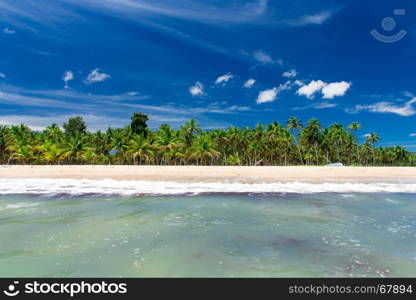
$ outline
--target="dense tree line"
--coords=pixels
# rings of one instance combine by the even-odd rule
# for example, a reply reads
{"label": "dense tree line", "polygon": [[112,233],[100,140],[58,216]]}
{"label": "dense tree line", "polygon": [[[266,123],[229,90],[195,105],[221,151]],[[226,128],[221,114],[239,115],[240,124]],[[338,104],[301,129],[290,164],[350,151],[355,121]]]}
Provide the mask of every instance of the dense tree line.
{"label": "dense tree line", "polygon": [[277,122],[267,125],[258,124],[254,128],[242,127],[232,127],[207,131],[203,131],[195,120],[191,120],[176,130],[167,124],[163,124],[156,130],[150,130],[147,126],[148,117],[144,114],[135,113],[129,126],[117,129],[109,128],[105,131],[88,132],[86,124],[81,117],[70,118],[63,126],[63,130],[56,124],[52,124],[42,131],[33,131],[23,124],[14,126],[0,126],[0,164],[85,164],[184,165],[324,165],[329,163],[340,162],[346,165],[385,166],[398,166],[413,165],[416,161],[416,155],[399,146],[391,147],[377,147],[380,137],[374,133],[367,134],[364,142],[360,143],[358,138],[361,125],[355,121],[346,128],[342,124],[335,123],[326,128],[322,127],[317,119],[311,119],[304,125],[295,117],[290,118],[284,125]]}

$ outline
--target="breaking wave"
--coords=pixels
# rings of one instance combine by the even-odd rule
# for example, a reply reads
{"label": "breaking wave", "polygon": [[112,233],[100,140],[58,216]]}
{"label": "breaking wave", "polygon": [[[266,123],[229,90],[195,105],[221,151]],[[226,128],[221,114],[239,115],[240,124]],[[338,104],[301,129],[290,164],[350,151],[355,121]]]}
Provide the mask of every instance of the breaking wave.
{"label": "breaking wave", "polygon": [[13,194],[56,195],[60,194],[71,195],[86,195],[90,194],[109,195],[123,195],[127,196],[142,195],[192,195],[218,193],[239,193],[243,194],[252,193],[291,193],[302,194],[325,193],[416,193],[416,183],[334,183],[330,182],[320,183],[291,182],[271,183],[246,183],[224,182],[192,182],[154,181],[133,181],[123,180],[123,181],[107,179],[102,180],[70,179],[0,179],[0,195]]}

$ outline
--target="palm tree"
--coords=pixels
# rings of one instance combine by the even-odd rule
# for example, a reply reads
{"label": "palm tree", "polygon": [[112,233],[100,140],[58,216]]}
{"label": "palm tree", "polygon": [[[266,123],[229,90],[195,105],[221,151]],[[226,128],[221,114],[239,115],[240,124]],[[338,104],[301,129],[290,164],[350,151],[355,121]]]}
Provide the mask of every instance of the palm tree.
{"label": "palm tree", "polygon": [[18,161],[18,162],[29,163],[33,158],[33,154],[32,147],[29,145],[19,145],[15,150],[12,156],[12,159]]}
{"label": "palm tree", "polygon": [[181,126],[180,130],[184,140],[186,147],[190,147],[195,136],[201,133],[202,131],[200,127],[197,123],[195,119],[191,119],[189,122]]}
{"label": "palm tree", "polygon": [[63,133],[57,124],[53,123],[46,128],[43,133],[46,137],[49,140],[56,143],[57,142],[63,137]]}
{"label": "palm tree", "polygon": [[316,118],[310,120],[309,121],[306,126],[302,131],[300,136],[300,140],[302,140],[308,147],[312,146],[314,151],[315,161],[315,162],[318,166],[319,162],[318,151],[318,145],[321,139],[321,126]]}
{"label": "palm tree", "polygon": [[298,151],[301,163],[302,164],[304,163],[299,144],[296,136],[296,132],[300,132],[298,131],[303,127],[300,120],[293,116],[287,121],[287,126],[292,132],[293,137],[294,135],[295,142],[298,149]]}
{"label": "palm tree", "polygon": [[74,132],[74,135],[69,137],[69,139],[65,144],[63,148],[64,152],[63,153],[64,157],[68,159],[69,163],[76,163],[80,157],[82,153],[86,148],[85,139],[79,132]]}
{"label": "palm tree", "polygon": [[393,156],[394,156],[393,161],[397,161],[401,163],[399,164],[405,165],[407,161],[408,162],[411,155],[409,153],[404,147],[399,146],[395,146],[392,150]]}
{"label": "palm tree", "polygon": [[281,129],[279,136],[279,140],[281,141],[283,149],[284,149],[284,165],[287,165],[288,161],[288,156],[293,143],[293,135],[292,135],[285,129]]}
{"label": "palm tree", "polygon": [[6,151],[7,147],[7,143],[8,127],[3,125],[0,125],[0,163],[2,163],[4,162],[7,155]]}
{"label": "palm tree", "polygon": [[348,126],[349,131],[341,124],[333,124],[326,128],[322,128],[317,119],[310,119],[304,128],[299,120],[293,116],[287,122],[287,127],[282,126],[276,121],[269,125],[257,124],[254,128],[233,126],[226,129],[202,130],[194,119],[176,129],[164,123],[156,131],[145,127],[145,117],[139,127],[147,132],[136,133],[138,126],[127,126],[116,129],[109,128],[105,131],[88,132],[84,124],[72,122],[82,126],[71,126],[71,134],[64,133],[57,124],[52,124],[42,131],[33,131],[23,124],[10,126],[0,125],[0,163],[33,164],[105,164],[109,163],[122,164],[154,164],[173,165],[180,164],[215,165],[255,165],[263,161],[273,165],[295,165],[304,163],[318,165],[324,162],[338,161],[358,165],[415,165],[416,155],[399,146],[395,147],[375,147],[381,138],[375,133],[368,134],[364,143],[360,144],[356,133],[362,126],[356,121]]}
{"label": "palm tree", "polygon": [[358,163],[360,161],[359,150],[359,142],[357,134],[357,131],[361,129],[362,126],[361,125],[359,122],[353,122],[347,127],[354,133],[356,144],[356,149],[357,159]]}
{"label": "palm tree", "polygon": [[213,142],[208,135],[199,135],[194,141],[194,142],[192,146],[190,157],[196,159],[196,163],[197,165],[202,164],[207,164],[209,160],[211,161],[211,165],[213,164],[214,160],[220,156],[220,152],[216,151],[214,147]]}
{"label": "palm tree", "polygon": [[47,163],[50,164],[55,164],[59,163],[62,159],[64,155],[64,149],[60,149],[57,145],[53,144],[52,145],[48,144],[46,148],[45,145],[42,152],[42,160]]}
{"label": "palm tree", "polygon": [[165,154],[171,151],[176,147],[180,146],[178,134],[167,124],[162,124],[159,128],[156,139],[155,144],[158,150],[158,155],[160,164],[166,163],[164,164],[169,164],[170,160],[170,158]]}
{"label": "palm tree", "polygon": [[115,156],[118,160],[119,164],[124,164],[125,160],[125,153],[127,149],[128,145],[129,137],[127,137],[128,132],[129,131],[117,129],[119,130],[115,130],[112,132],[111,143],[112,147],[116,152]]}
{"label": "palm tree", "polygon": [[334,123],[329,127],[329,131],[330,137],[336,149],[337,157],[338,162],[342,162],[341,155],[341,149],[343,145],[347,140],[347,133],[344,129],[343,125],[342,124]]}
{"label": "palm tree", "polygon": [[373,160],[373,165],[375,162],[375,155],[374,146],[380,139],[380,138],[376,133],[370,132],[372,133],[367,134],[367,142],[372,146]]}
{"label": "palm tree", "polygon": [[151,145],[147,139],[146,139],[141,135],[139,135],[135,134],[130,141],[128,145],[127,152],[132,158],[133,159],[133,163],[136,164],[136,163],[141,164],[143,160],[144,160],[146,164],[149,164],[154,158],[155,153]]}
{"label": "palm tree", "polygon": [[110,165],[111,161],[111,157],[110,153],[113,148],[113,130],[109,127],[106,132],[107,133],[102,133],[100,130],[96,132],[96,134],[92,136],[91,141],[92,139],[92,145],[95,145],[95,150],[98,155],[99,156],[103,158],[105,164],[107,161]]}
{"label": "palm tree", "polygon": [[96,163],[99,156],[94,150],[95,149],[91,147],[87,147],[80,155],[80,159],[83,163],[90,164],[94,164]]}
{"label": "palm tree", "polygon": [[234,154],[236,155],[231,155],[227,158],[226,163],[233,166],[237,166],[241,164],[241,161],[238,155],[239,154]]}

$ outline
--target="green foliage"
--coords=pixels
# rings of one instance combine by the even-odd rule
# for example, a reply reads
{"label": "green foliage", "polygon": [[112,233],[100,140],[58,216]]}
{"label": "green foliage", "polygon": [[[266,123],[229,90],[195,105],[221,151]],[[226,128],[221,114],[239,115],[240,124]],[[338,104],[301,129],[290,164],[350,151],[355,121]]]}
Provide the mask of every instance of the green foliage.
{"label": "green foliage", "polygon": [[[74,136],[77,132],[80,134],[84,134],[86,133],[87,127],[85,122],[81,116],[75,116],[77,117],[69,118],[68,122],[63,124],[63,128],[64,128],[66,134],[70,136]],[[53,125],[49,126],[53,128],[56,127],[56,124],[52,124]]]}
{"label": "green foliage", "polygon": [[92,164],[177,165],[299,165],[322,165],[335,162],[340,162],[346,165],[383,166],[411,166],[416,164],[416,155],[399,146],[389,147],[378,147],[380,137],[375,133],[368,134],[363,142],[359,142],[357,131],[361,129],[361,124],[354,122],[346,128],[341,124],[335,123],[326,128],[322,127],[317,119],[311,119],[304,125],[295,117],[289,118],[285,127],[276,121],[269,125],[257,124],[254,128],[242,127],[232,127],[207,131],[203,131],[195,120],[191,120],[176,130],[167,124],[163,124],[156,130],[149,130],[146,125],[148,120],[147,115],[135,113],[129,126],[115,129],[109,128],[104,132],[89,133],[82,117],[71,118],[64,125],[64,132],[54,123],[41,132],[33,131],[23,124],[14,126],[0,126],[0,164]]}
{"label": "green foliage", "polygon": [[133,133],[140,135],[141,135],[146,138],[147,136],[147,125],[148,117],[146,114],[140,113],[134,113],[132,117],[131,118],[131,122],[130,126]]}

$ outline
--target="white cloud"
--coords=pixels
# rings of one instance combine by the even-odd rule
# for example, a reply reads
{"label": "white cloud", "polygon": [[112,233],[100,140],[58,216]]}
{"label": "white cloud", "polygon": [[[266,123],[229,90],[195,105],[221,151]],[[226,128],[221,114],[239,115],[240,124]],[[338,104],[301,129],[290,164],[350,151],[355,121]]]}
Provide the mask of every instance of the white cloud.
{"label": "white cloud", "polygon": [[282,76],[288,78],[292,78],[296,77],[298,73],[297,72],[295,69],[291,69],[293,70],[289,70],[283,73]]}
{"label": "white cloud", "polygon": [[414,94],[408,91],[405,91],[404,94],[405,96],[410,98],[414,98],[416,96]]}
{"label": "white cloud", "polygon": [[157,15],[182,19],[205,23],[211,23],[215,24],[224,23],[245,23],[260,22],[267,11],[269,0],[257,0],[245,1],[241,3],[222,1],[220,8],[215,2],[207,1],[188,0],[184,1],[165,1],[155,0],[151,1],[135,0],[82,0],[80,5],[84,5],[90,7],[95,10],[103,10],[112,14],[121,14],[124,18],[128,17],[133,18],[138,16]]}
{"label": "white cloud", "polygon": [[304,85],[301,87],[300,87],[296,93],[299,95],[305,96],[310,99],[313,99],[315,93],[323,89],[327,84],[321,80],[316,80],[318,81],[312,80],[308,85]]}
{"label": "white cloud", "polygon": [[337,82],[331,83],[322,88],[323,99],[332,99],[337,96],[344,96],[347,91],[351,86],[351,82],[342,81],[341,82]]}
{"label": "white cloud", "polygon": [[[66,109],[70,111],[77,110],[86,113],[87,111],[95,113],[99,111],[106,113],[110,105],[114,111],[129,111],[133,108],[136,108],[128,101],[137,100],[135,101],[149,99],[147,95],[129,96],[124,93],[122,94],[110,95],[94,94],[78,92],[70,89],[50,90],[28,90],[8,85],[4,87],[5,92],[0,91],[0,104],[13,105],[25,107],[42,107]],[[165,106],[138,105],[137,110],[138,109],[148,110],[152,109],[162,111],[164,111]],[[183,113],[182,110],[177,109],[175,113]]]}
{"label": "white cloud", "polygon": [[229,106],[228,107],[227,102],[223,101],[224,102],[214,102],[210,103],[205,107],[195,107],[190,109],[191,112],[200,114],[205,113],[226,114],[236,114],[240,112],[250,111],[251,109],[250,107],[246,106],[241,106],[235,105]]}
{"label": "white cloud", "polygon": [[250,107],[245,106],[241,106],[233,105],[229,107],[228,110],[231,111],[247,111],[251,110]]}
{"label": "white cloud", "polygon": [[332,108],[338,106],[338,104],[337,103],[321,102],[316,104],[313,107],[313,108],[318,109],[323,109]]}
{"label": "white cloud", "polygon": [[294,22],[294,25],[307,25],[311,24],[320,25],[327,21],[331,17],[333,13],[329,11],[325,11],[320,13],[312,15],[308,15],[304,16],[298,20]]}
{"label": "white cloud", "polygon": [[291,83],[293,83],[289,80],[284,83],[279,85],[277,89],[278,89],[278,93],[280,93],[282,91],[291,89]]}
{"label": "white cloud", "polygon": [[233,78],[233,75],[229,73],[218,77],[215,82],[215,84],[225,83],[229,81],[229,80]]}
{"label": "white cloud", "polygon": [[189,87],[189,92],[190,92],[192,96],[200,96],[204,94],[204,87],[200,82],[196,82],[194,86]]}
{"label": "white cloud", "polygon": [[6,77],[6,75],[5,74],[0,72],[0,77],[1,79],[5,79]]}
{"label": "white cloud", "polygon": [[16,32],[17,31],[8,28],[4,28],[3,32],[6,34],[15,34]]}
{"label": "white cloud", "polygon": [[8,105],[12,104],[13,105],[25,106],[34,107],[55,107],[71,109],[75,106],[73,103],[57,100],[50,98],[34,97],[20,94],[16,93],[0,92],[0,102]]}
{"label": "white cloud", "polygon": [[256,101],[257,104],[267,103],[268,102],[272,102],[276,100],[277,96],[277,88],[272,88],[274,89],[265,90],[260,92]]}
{"label": "white cloud", "polygon": [[254,79],[250,79],[246,81],[243,86],[245,88],[250,88],[255,84],[256,80]]}
{"label": "white cloud", "polygon": [[68,82],[74,79],[74,75],[72,71],[66,71],[63,76],[62,79],[63,80],[65,84],[64,88],[68,88],[69,86],[68,87]]}
{"label": "white cloud", "polygon": [[275,64],[273,63],[283,64],[283,61],[281,60],[274,61],[272,57],[261,49],[257,50],[253,53],[253,55],[254,59],[263,64]]}
{"label": "white cloud", "polygon": [[301,86],[296,93],[301,96],[305,96],[310,99],[314,98],[317,92],[321,91],[324,99],[332,99],[337,96],[344,96],[347,91],[351,86],[351,83],[346,81],[327,83],[321,80],[312,80],[309,84],[305,85],[300,81],[296,80],[295,83],[296,85]]}
{"label": "white cloud", "polygon": [[299,80],[295,80],[294,83],[294,84],[299,86],[303,86],[305,84],[303,82]]}
{"label": "white cloud", "polygon": [[290,83],[291,85],[291,81],[288,81],[283,84],[281,84],[277,87],[268,90],[264,90],[260,92],[256,100],[256,103],[259,104],[270,102],[274,102],[276,99],[278,94],[283,91],[285,90],[289,90],[291,88]]}
{"label": "white cloud", "polygon": [[315,109],[328,109],[333,108],[338,106],[338,104],[336,103],[330,103],[325,101],[323,102],[319,102],[304,106],[300,107],[295,107],[291,109],[296,111],[298,110]]}
{"label": "white cloud", "polygon": [[416,137],[416,133],[413,133],[409,134],[409,136],[414,137]]}
{"label": "white cloud", "polygon": [[89,74],[85,80],[85,83],[88,84],[93,84],[93,83],[105,81],[107,79],[111,77],[110,75],[102,72],[101,73],[99,68],[95,68],[97,69],[92,70]]}
{"label": "white cloud", "polygon": [[406,102],[401,106],[390,102],[378,102],[373,104],[367,105],[356,105],[354,109],[346,110],[347,112],[352,113],[356,113],[360,111],[367,111],[375,113],[390,113],[395,114],[406,117],[416,115],[416,110],[413,105],[416,103],[416,96],[410,100]]}

